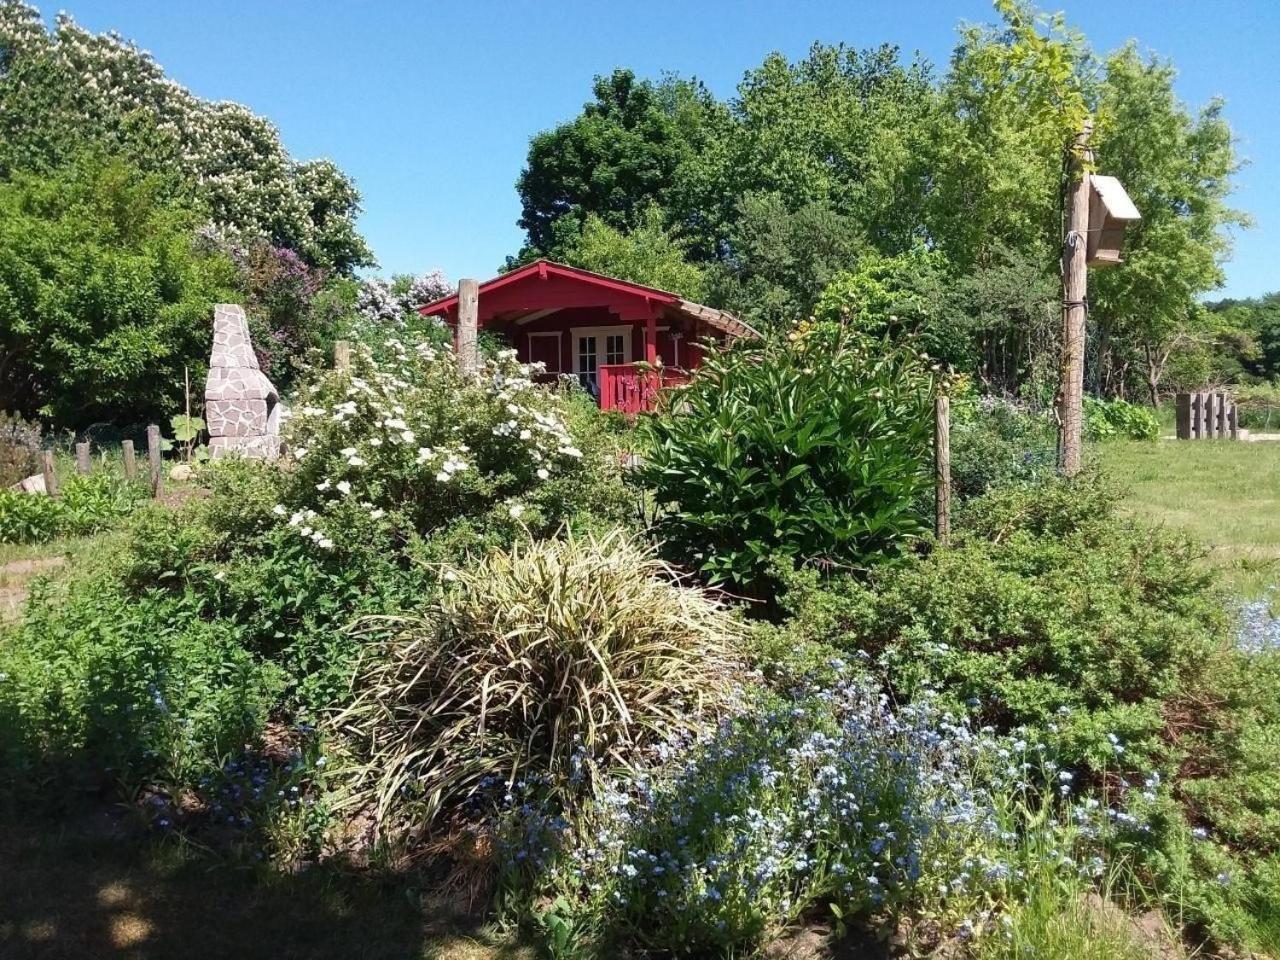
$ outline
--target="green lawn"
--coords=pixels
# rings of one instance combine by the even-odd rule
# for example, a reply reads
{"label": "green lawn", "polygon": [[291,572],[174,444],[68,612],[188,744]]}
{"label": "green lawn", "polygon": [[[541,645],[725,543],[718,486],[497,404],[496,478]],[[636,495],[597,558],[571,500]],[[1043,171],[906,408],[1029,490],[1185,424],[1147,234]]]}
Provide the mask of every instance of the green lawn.
{"label": "green lawn", "polygon": [[1127,487],[1126,508],[1191,534],[1210,549],[1210,560],[1222,570],[1227,586],[1246,597],[1255,599],[1280,583],[1280,442],[1178,441],[1163,439],[1152,443],[1116,442],[1094,447],[1093,453],[1105,474]]}

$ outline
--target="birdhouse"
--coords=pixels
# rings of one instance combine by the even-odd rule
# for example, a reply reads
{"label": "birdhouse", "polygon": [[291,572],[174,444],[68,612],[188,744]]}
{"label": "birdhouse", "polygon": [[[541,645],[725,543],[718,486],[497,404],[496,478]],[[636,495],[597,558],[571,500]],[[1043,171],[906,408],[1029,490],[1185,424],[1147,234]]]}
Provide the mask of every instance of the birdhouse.
{"label": "birdhouse", "polygon": [[1140,213],[1118,180],[1112,176],[1090,175],[1089,223],[1086,261],[1088,266],[1093,267],[1113,265],[1122,262],[1121,254],[1126,226],[1130,222],[1141,219]]}

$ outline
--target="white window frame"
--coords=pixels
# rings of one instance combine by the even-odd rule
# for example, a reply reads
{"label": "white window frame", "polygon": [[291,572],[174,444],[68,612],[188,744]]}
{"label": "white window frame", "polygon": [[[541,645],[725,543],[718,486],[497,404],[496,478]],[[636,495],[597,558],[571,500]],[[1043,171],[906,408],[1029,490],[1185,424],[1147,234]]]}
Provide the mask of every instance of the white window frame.
{"label": "white window frame", "polygon": [[580,378],[582,374],[580,359],[579,337],[592,336],[597,337],[597,369],[604,364],[601,358],[605,355],[606,337],[612,335],[623,335],[623,344],[624,364],[634,362],[631,355],[634,325],[619,325],[592,327],[572,327],[567,329],[572,338],[572,374]]}
{"label": "white window frame", "polygon": [[[529,356],[532,363],[533,355],[533,338],[554,338],[557,342],[557,368],[561,367],[563,356],[562,343],[563,331],[556,331],[548,332],[545,331],[541,332],[528,332],[529,342]],[[546,372],[559,375],[565,371],[558,369],[554,371],[549,370]]]}

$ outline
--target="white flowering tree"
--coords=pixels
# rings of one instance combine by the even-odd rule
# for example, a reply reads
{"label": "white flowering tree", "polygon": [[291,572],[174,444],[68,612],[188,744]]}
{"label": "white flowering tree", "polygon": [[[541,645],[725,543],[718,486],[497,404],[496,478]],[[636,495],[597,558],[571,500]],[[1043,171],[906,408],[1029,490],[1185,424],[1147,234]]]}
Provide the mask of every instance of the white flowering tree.
{"label": "white flowering tree", "polygon": [[360,200],[353,182],[328,160],[297,162],[287,153],[273,124],[238,103],[204,101],[168,78],[151,54],[113,32],[95,35],[61,13],[52,32],[46,30],[38,10],[23,0],[0,0],[0,177],[21,169],[46,170],[60,165],[90,146],[120,154],[145,171],[175,176],[174,190],[196,203],[218,229],[245,242],[263,240],[295,250],[312,263],[346,273],[372,262],[371,252],[354,227]]}

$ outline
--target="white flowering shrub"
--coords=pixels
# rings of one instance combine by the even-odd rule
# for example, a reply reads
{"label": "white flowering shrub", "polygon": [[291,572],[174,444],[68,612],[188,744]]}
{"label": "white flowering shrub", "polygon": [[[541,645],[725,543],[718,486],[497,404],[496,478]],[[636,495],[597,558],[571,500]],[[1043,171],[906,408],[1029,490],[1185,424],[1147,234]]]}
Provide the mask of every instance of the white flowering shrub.
{"label": "white flowering shrub", "polygon": [[97,35],[79,26],[69,15],[59,13],[53,32],[46,31],[38,10],[23,0],[0,0],[0,170],[41,169],[65,163],[91,143],[116,152],[146,171],[175,176],[176,189],[190,193],[217,228],[246,242],[259,239],[294,249],[313,263],[346,272],[373,261],[370,251],[354,227],[360,199],[352,181],[328,160],[298,162],[289,156],[273,123],[237,103],[204,101],[167,77],[151,54],[113,32]]}
{"label": "white flowering shrub", "polygon": [[286,432],[293,463],[276,514],[319,550],[341,549],[345,529],[363,539],[366,522],[392,533],[402,544],[421,543],[443,528],[460,524],[490,546],[506,542],[520,530],[549,535],[576,514],[618,520],[628,509],[616,449],[596,425],[600,417],[577,406],[575,400],[532,383],[530,368],[517,363],[511,350],[485,361],[478,377],[461,376],[453,352],[426,342],[410,343],[391,338],[382,344],[390,358],[378,363],[369,348],[356,344],[351,372],[325,371],[301,390]]}

